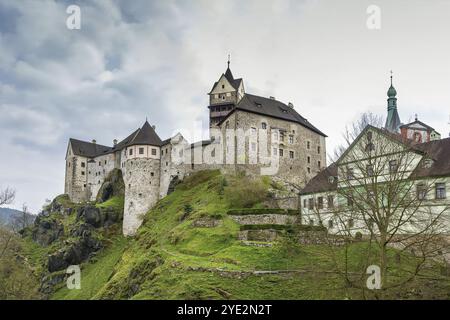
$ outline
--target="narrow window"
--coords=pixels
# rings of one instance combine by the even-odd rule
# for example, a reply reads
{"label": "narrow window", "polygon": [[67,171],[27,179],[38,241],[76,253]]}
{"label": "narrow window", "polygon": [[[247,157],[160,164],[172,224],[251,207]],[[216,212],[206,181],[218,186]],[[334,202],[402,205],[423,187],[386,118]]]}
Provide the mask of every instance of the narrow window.
{"label": "narrow window", "polygon": [[446,188],[445,183],[436,183],[435,187],[436,189],[436,199],[445,199],[446,197]]}
{"label": "narrow window", "polygon": [[309,151],[310,147],[310,141],[307,141],[307,148]]}
{"label": "narrow window", "polygon": [[85,168],[86,164],[85,166],[85,162],[81,162],[81,167],[84,168]]}
{"label": "narrow window", "polygon": [[85,171],[81,171],[81,175],[85,175]]}
{"label": "narrow window", "polygon": [[319,145],[317,148],[317,153],[320,154],[320,151],[321,149]]}
{"label": "narrow window", "polygon": [[139,149],[139,154],[142,155],[144,154],[144,149],[145,148],[141,147]]}
{"label": "narrow window", "polygon": [[392,160],[390,161],[389,162],[389,170],[391,174],[394,173],[396,173],[398,169],[398,164],[397,160]]}
{"label": "narrow window", "polygon": [[311,173],[311,170],[309,166],[307,169],[308,174],[309,173]]}
{"label": "narrow window", "polygon": [[334,208],[334,197],[331,195],[330,194],[327,198],[328,208]]}
{"label": "narrow window", "polygon": [[427,191],[426,190],[426,186],[423,184],[418,184],[417,187],[417,196],[418,200],[425,200],[426,198]]}
{"label": "narrow window", "polygon": [[318,197],[318,203],[317,205],[318,209],[323,209],[323,197]]}
{"label": "narrow window", "polygon": [[350,180],[354,179],[354,172],[353,168],[349,168],[348,166],[347,171],[347,179]]}
{"label": "narrow window", "polygon": [[130,156],[133,155],[133,149],[129,149],[129,154]]}
{"label": "narrow window", "polygon": [[318,168],[321,169],[321,161],[318,161]]}
{"label": "narrow window", "polygon": [[289,155],[290,159],[294,159],[294,151],[289,151]]}
{"label": "narrow window", "polygon": [[289,135],[289,143],[292,144],[294,143],[294,136],[293,135]]}
{"label": "narrow window", "polygon": [[261,127],[264,131],[265,130],[267,129],[267,125],[264,121],[261,125]]}
{"label": "narrow window", "polygon": [[309,199],[308,200],[308,207],[310,210],[314,209],[314,200],[315,199],[311,198]]}
{"label": "narrow window", "polygon": [[151,176],[153,177],[154,176],[154,172],[151,172]]}
{"label": "narrow window", "polygon": [[[156,149],[154,148],[151,149],[151,154],[155,156],[157,153]],[[167,154],[167,150],[166,148],[166,152]]]}
{"label": "narrow window", "polygon": [[310,164],[311,162],[311,158],[309,155],[307,158],[307,163]]}
{"label": "narrow window", "polygon": [[284,150],[283,149],[279,149],[279,156],[282,157],[283,157],[283,154]]}

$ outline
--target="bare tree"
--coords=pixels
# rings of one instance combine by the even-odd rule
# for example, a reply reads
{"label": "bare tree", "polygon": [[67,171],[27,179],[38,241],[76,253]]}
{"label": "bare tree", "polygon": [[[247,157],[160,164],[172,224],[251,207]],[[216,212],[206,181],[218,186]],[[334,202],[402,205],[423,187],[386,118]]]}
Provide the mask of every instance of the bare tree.
{"label": "bare tree", "polygon": [[[391,288],[400,286],[416,277],[426,263],[443,255],[449,249],[445,239],[449,225],[450,205],[445,199],[435,200],[435,184],[442,182],[439,178],[428,178],[415,175],[417,167],[426,171],[431,156],[409,141],[402,140],[401,136],[370,126],[365,128],[365,132],[357,140],[355,135],[367,121],[368,117],[364,117],[347,131],[347,145],[337,164],[337,190],[315,196],[313,214],[322,222],[327,222],[331,234],[327,237],[337,266],[337,243],[344,244],[345,263],[339,267],[349,284],[364,290],[363,276],[367,267],[372,264],[380,266],[381,276],[382,292]],[[366,248],[362,272],[357,279],[350,275],[347,257],[349,245],[355,238],[356,233],[365,240]],[[404,277],[389,277],[389,271],[396,259],[403,257],[410,258],[410,268],[404,271]],[[335,199],[333,203],[325,208],[324,199]],[[396,251],[395,258],[388,254]]]}
{"label": "bare tree", "polygon": [[19,213],[13,218],[12,227],[15,232],[18,232],[28,227],[32,224],[34,220],[33,217],[29,211],[27,205],[24,203],[22,207],[22,211]]}
{"label": "bare tree", "polygon": [[12,203],[15,197],[15,190],[8,188],[7,188],[3,190],[0,190],[0,206]]}

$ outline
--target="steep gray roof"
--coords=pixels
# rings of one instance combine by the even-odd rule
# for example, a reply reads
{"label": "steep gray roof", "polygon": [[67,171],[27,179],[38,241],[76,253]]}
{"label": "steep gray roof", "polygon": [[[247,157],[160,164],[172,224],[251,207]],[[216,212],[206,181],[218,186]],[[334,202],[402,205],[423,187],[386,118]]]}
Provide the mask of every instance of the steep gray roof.
{"label": "steep gray roof", "polygon": [[412,177],[416,178],[421,177],[450,176],[450,138],[444,138],[446,139],[436,140],[415,145],[415,149],[422,151],[426,157],[430,158],[434,161],[429,168],[424,166],[420,165],[413,171]]}
{"label": "steep gray roof", "polygon": [[94,157],[99,155],[106,154],[111,148],[111,147],[100,145],[95,143],[87,142],[71,138],[70,138],[69,142],[72,147],[72,150],[75,156],[76,155],[86,157]]}
{"label": "steep gray roof", "polygon": [[227,116],[221,123],[230,115],[236,110],[241,110],[253,113],[267,116],[289,121],[297,123],[325,137],[326,135],[309,122],[309,121],[296,112],[294,108],[287,105],[277,100],[254,95],[246,93],[244,96],[236,106]]}
{"label": "steep gray roof", "polygon": [[162,142],[160,138],[156,133],[155,130],[150,125],[147,120],[143,126],[139,129],[137,133],[127,144],[127,146],[136,145],[148,145],[161,146]]}

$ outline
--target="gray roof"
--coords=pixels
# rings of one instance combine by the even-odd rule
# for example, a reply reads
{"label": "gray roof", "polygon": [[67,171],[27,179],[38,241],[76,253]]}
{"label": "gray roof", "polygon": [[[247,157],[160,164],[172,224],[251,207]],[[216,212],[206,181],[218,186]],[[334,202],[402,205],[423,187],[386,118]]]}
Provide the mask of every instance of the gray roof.
{"label": "gray roof", "polygon": [[[308,182],[304,188],[300,191],[300,195],[304,195],[314,193],[332,191],[337,189],[337,176],[338,174],[337,169],[337,165],[334,163],[329,166],[320,172]],[[330,177],[334,177],[332,181],[330,181]]]}
{"label": "gray roof", "polygon": [[100,145],[95,143],[87,142],[71,138],[70,137],[69,143],[71,144],[74,155],[76,155],[90,158],[91,157],[96,157],[96,156],[108,153],[110,151],[111,147]]}
{"label": "gray roof", "polygon": [[[128,146],[137,145],[150,145],[159,146],[163,145],[163,143],[150,124],[146,121],[142,127],[136,130],[123,140],[116,145],[112,147],[101,145],[95,143],[83,141],[71,138],[69,140],[74,154],[80,156],[91,158],[110,153],[114,152],[119,151]],[[170,139],[167,140],[170,142]]]}
{"label": "gray roof", "polygon": [[160,138],[156,133],[155,130],[150,125],[147,120],[143,126],[139,129],[137,133],[127,144],[127,146],[136,145],[148,145],[161,146],[162,142]]}
{"label": "gray roof", "polygon": [[267,116],[297,123],[325,137],[326,135],[309,122],[309,121],[296,112],[294,108],[287,105],[277,100],[254,95],[246,93],[244,96],[232,111],[222,121],[222,122],[230,115],[236,110],[241,110],[253,113]]}

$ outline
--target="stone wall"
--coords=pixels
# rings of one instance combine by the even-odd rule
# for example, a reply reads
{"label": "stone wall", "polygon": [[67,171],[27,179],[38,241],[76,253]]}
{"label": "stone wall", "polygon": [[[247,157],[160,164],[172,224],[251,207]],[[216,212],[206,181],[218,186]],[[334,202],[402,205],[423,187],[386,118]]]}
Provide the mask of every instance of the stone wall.
{"label": "stone wall", "polygon": [[257,241],[270,242],[276,240],[278,236],[278,232],[275,230],[267,229],[269,230],[248,230],[240,231],[238,235],[238,239],[242,241]]}
{"label": "stone wall", "polygon": [[82,157],[78,156],[71,155],[67,157],[66,164],[65,192],[73,202],[82,202],[88,200],[87,193],[87,158]]}
{"label": "stone wall", "polygon": [[90,201],[95,201],[97,196],[98,192],[106,178],[112,170],[116,168],[117,164],[116,157],[120,157],[120,152],[112,153],[96,157],[87,163],[87,173],[88,177],[87,182],[87,196]]}
{"label": "stone wall", "polygon": [[[235,170],[242,170],[254,175],[274,175],[282,179],[302,186],[308,180],[315,176],[320,169],[326,166],[326,151],[325,138],[311,130],[296,123],[237,110],[221,125],[221,139],[224,163],[235,165]],[[244,139],[235,137],[239,129],[248,134]],[[263,130],[263,122],[267,127]],[[281,156],[280,149],[284,155]]]}
{"label": "stone wall", "polygon": [[244,225],[258,225],[269,224],[284,225],[295,224],[298,220],[298,216],[293,215],[271,214],[258,214],[252,215],[229,215],[233,220],[239,224]]}
{"label": "stone wall", "polygon": [[136,231],[142,223],[143,217],[148,210],[152,208],[159,199],[160,164],[160,160],[140,158],[138,159],[128,159],[124,164],[124,172],[123,176],[125,184],[125,200],[124,211],[123,232],[125,236],[134,235]]}

